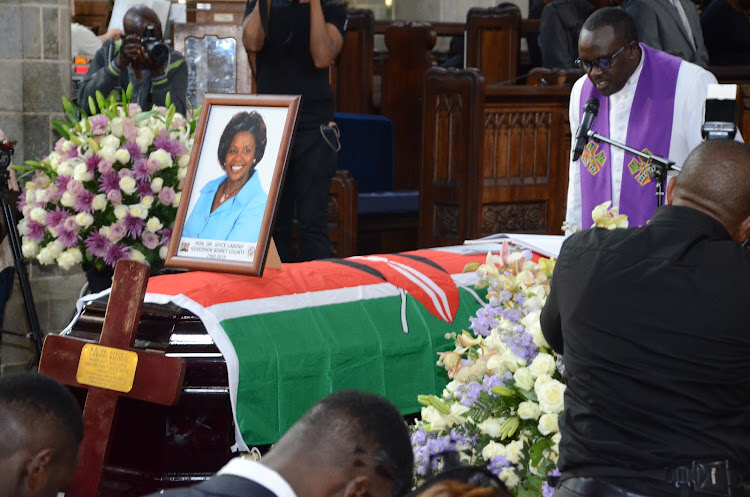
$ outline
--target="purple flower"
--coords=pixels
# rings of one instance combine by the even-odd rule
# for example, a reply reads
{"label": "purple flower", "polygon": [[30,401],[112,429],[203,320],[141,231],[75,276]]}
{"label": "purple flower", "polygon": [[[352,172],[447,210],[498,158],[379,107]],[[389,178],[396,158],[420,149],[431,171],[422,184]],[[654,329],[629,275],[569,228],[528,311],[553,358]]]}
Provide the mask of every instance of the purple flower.
{"label": "purple flower", "polygon": [[59,191],[54,188],[48,188],[45,190],[44,199],[45,203],[56,203],[60,198]]}
{"label": "purple flower", "polygon": [[139,198],[142,199],[146,196],[150,195],[154,195],[151,189],[150,182],[146,181],[140,181],[137,185],[137,189],[140,195]]}
{"label": "purple flower", "polygon": [[17,203],[17,211],[22,212],[24,207],[26,206],[26,196],[24,195],[19,195],[19,197]]}
{"label": "purple flower", "polygon": [[124,222],[120,221],[110,226],[110,233],[112,237],[118,240],[124,237],[127,231]]}
{"label": "purple flower", "polygon": [[533,358],[538,354],[538,348],[533,342],[533,338],[525,330],[523,326],[519,325],[503,332],[501,336],[502,341],[507,345],[514,354],[530,363]]}
{"label": "purple flower", "polygon": [[101,135],[106,134],[106,127],[109,122],[109,118],[105,115],[100,114],[89,117],[89,121],[92,129],[91,130],[92,135]]}
{"label": "purple flower", "polygon": [[161,203],[168,206],[171,205],[175,198],[175,194],[174,190],[170,187],[163,187],[159,193],[158,197]]}
{"label": "purple flower", "polygon": [[109,202],[114,203],[112,204],[117,204],[121,203],[122,199],[122,194],[120,190],[119,189],[115,190],[114,189],[107,192],[106,196]]}
{"label": "purple flower", "polygon": [[492,461],[488,464],[487,469],[493,473],[499,476],[503,469],[510,466],[509,461],[505,457],[501,456],[497,456],[492,459]]}
{"label": "purple flower", "polygon": [[142,111],[142,109],[140,105],[136,103],[129,103],[127,106],[127,112],[129,116],[134,116],[138,114]]}
{"label": "purple flower", "polygon": [[134,120],[131,118],[124,118],[124,136],[127,141],[134,142],[137,137],[137,127]]}
{"label": "purple flower", "polygon": [[464,406],[468,407],[472,407],[477,400],[479,395],[482,390],[482,386],[478,382],[474,381],[467,384],[465,392],[461,402]]}
{"label": "purple flower", "polygon": [[521,292],[517,292],[514,297],[515,302],[520,306],[523,306],[526,300],[526,299],[522,294]]}
{"label": "purple flower", "polygon": [[149,231],[145,231],[142,236],[143,245],[147,248],[151,250],[155,249],[159,244],[160,240],[158,235]]}
{"label": "purple flower", "polygon": [[167,246],[169,245],[172,233],[172,228],[163,228],[163,229],[159,231],[159,233],[161,237],[160,245],[164,245]]}
{"label": "purple flower", "polygon": [[60,138],[56,143],[54,147],[54,152],[59,153],[57,154],[62,154],[62,148],[65,142],[65,138]]}
{"label": "purple flower", "polygon": [[79,149],[77,146],[73,146],[68,152],[63,152],[61,155],[61,162],[65,161],[65,160],[77,157],[79,154]]}
{"label": "purple flower", "polygon": [[74,207],[76,211],[81,212],[90,212],[94,210],[92,204],[95,194],[85,189],[76,196]]}
{"label": "purple flower", "polygon": [[132,161],[138,159],[142,159],[143,157],[141,153],[140,148],[134,140],[132,141],[128,140],[122,148],[126,149],[129,153]]}
{"label": "purple flower", "polygon": [[157,160],[149,158],[147,161],[146,168],[150,176],[156,172],[160,169],[160,164]]}
{"label": "purple flower", "polygon": [[28,230],[26,236],[32,240],[36,242],[41,242],[44,237],[44,227],[39,223],[30,219],[27,224]]}
{"label": "purple flower", "polygon": [[130,235],[133,239],[137,239],[139,237],[145,226],[145,221],[128,213],[122,221],[126,229],[128,235]]}
{"label": "purple flower", "polygon": [[148,161],[141,157],[133,160],[133,169],[135,178],[142,181],[146,180],[150,180],[151,173],[148,168]]}
{"label": "purple flower", "polygon": [[56,228],[64,221],[70,216],[70,212],[64,209],[57,207],[54,211],[50,211],[47,215],[45,220],[45,224],[47,227]]}
{"label": "purple flower", "polygon": [[78,243],[79,237],[77,232],[66,229],[58,229],[58,239],[64,248],[70,248],[75,247]]}
{"label": "purple flower", "polygon": [[162,129],[159,134],[154,140],[154,146],[158,149],[162,149],[170,153],[173,159],[174,159],[182,155],[187,151],[185,146],[177,140],[172,140],[166,129]]}
{"label": "purple flower", "polygon": [[504,382],[499,376],[495,375],[485,375],[482,384],[482,390],[489,394],[494,396],[491,391],[493,387],[498,386],[504,386]]}
{"label": "purple flower", "polygon": [[75,180],[70,180],[67,185],[67,191],[76,196],[81,194],[85,189],[81,181]]}
{"label": "purple flower", "polygon": [[70,176],[64,175],[59,175],[56,180],[55,182],[55,186],[57,186],[59,190],[59,192],[63,193],[67,190],[68,184],[71,180]]}
{"label": "purple flower", "polygon": [[105,251],[103,258],[106,264],[114,268],[116,264],[119,260],[126,259],[129,257],[130,251],[130,247],[123,245],[118,245],[113,243],[108,246]]}
{"label": "purple flower", "polygon": [[412,445],[422,445],[426,442],[427,436],[426,432],[423,428],[419,428],[419,429],[412,433],[411,436]]}
{"label": "purple flower", "polygon": [[132,177],[134,176],[134,172],[129,169],[121,169],[117,172],[118,180],[122,178],[127,176]]}
{"label": "purple flower", "polygon": [[62,229],[73,232],[77,232],[80,231],[80,226],[76,222],[75,216],[70,216],[64,220],[62,224],[59,228]]}
{"label": "purple flower", "polygon": [[508,290],[503,290],[498,293],[498,295],[499,299],[503,302],[508,302],[510,299],[512,295],[511,294]]}
{"label": "purple flower", "polygon": [[98,164],[97,168],[98,168],[99,173],[103,175],[107,175],[113,171],[113,163],[107,160],[102,159]]}
{"label": "purple flower", "polygon": [[88,158],[85,162],[87,167],[87,171],[93,173],[93,172],[97,167],[101,159],[97,154],[94,154]]}
{"label": "purple flower", "polygon": [[488,336],[493,328],[497,327],[498,321],[495,317],[498,311],[489,304],[478,310],[475,317],[470,317],[470,329],[472,329],[476,335]]}
{"label": "purple flower", "polygon": [[99,179],[100,191],[104,193],[108,193],[113,190],[119,191],[119,179],[116,173],[110,172],[102,175]]}
{"label": "purple flower", "polygon": [[103,257],[110,243],[106,236],[98,232],[92,232],[84,242],[86,249],[89,253],[96,257]]}

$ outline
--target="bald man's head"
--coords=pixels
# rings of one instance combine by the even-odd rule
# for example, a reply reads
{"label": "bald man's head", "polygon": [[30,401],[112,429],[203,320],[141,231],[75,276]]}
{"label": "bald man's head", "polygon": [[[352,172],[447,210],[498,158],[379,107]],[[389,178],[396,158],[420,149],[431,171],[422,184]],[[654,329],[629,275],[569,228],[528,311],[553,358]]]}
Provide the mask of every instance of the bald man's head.
{"label": "bald man's head", "polygon": [[157,14],[150,8],[143,5],[136,5],[127,11],[123,19],[123,26],[125,34],[136,34],[142,37],[147,26],[153,25],[156,38],[162,40],[162,31],[161,22]]}
{"label": "bald man's head", "polygon": [[736,240],[744,241],[750,232],[750,146],[732,140],[710,140],[697,147],[687,158],[678,177],[669,185],[668,198],[671,203],[695,208],[711,215],[721,222]]}

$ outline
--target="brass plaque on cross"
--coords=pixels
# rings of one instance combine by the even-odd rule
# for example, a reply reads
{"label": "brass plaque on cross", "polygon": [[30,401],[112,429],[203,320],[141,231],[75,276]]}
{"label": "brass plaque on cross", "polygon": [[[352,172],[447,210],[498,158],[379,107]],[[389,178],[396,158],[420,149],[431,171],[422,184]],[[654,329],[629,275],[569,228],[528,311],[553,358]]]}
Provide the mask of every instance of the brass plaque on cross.
{"label": "brass plaque on cross", "polygon": [[85,344],[82,349],[75,380],[82,384],[128,393],[132,388],[138,361],[138,356],[136,352],[92,344]]}

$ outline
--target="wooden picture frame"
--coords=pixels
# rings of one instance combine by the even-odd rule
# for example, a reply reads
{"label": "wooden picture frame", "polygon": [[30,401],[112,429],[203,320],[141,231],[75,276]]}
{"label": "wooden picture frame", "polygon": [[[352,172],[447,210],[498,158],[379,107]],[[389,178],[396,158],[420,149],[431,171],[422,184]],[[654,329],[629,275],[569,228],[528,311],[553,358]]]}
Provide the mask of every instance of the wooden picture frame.
{"label": "wooden picture frame", "polygon": [[[201,112],[165,265],[171,267],[262,276],[266,263],[281,267],[271,234],[300,103],[300,96],[206,94]],[[248,166],[252,173],[245,179]]]}

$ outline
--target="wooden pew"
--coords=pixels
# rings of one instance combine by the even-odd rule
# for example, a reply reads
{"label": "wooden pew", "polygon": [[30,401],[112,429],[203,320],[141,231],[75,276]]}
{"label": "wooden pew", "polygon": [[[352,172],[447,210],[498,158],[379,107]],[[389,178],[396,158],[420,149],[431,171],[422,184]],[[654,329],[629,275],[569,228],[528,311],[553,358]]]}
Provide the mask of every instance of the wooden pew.
{"label": "wooden pew", "polygon": [[90,28],[98,35],[106,33],[110,18],[114,0],[100,1],[85,1],[75,0],[75,14],[73,21],[82,25]]}
{"label": "wooden pew", "polygon": [[750,143],[750,66],[712,66],[708,68],[718,79],[719,83],[726,84],[738,84],[738,127],[746,143]]}
{"label": "wooden pew", "polygon": [[521,26],[521,17],[518,8],[481,8],[472,8],[467,12],[466,33],[466,55],[465,66],[478,68],[485,78],[485,84],[489,85],[515,78],[518,74],[520,54]]}
{"label": "wooden pew", "polygon": [[425,86],[423,161],[421,170],[419,240],[420,247],[449,245],[499,232],[559,233],[564,217],[569,162],[566,154],[570,147],[570,134],[567,119],[570,88],[560,87],[501,86],[486,89],[483,76],[476,70],[457,71],[434,68],[427,71]]}
{"label": "wooden pew", "polygon": [[349,9],[347,13],[347,31],[342,50],[336,62],[335,69],[336,90],[335,95],[337,112],[343,112],[369,114],[374,112],[373,99],[374,53],[374,16],[372,11],[368,9]]}

